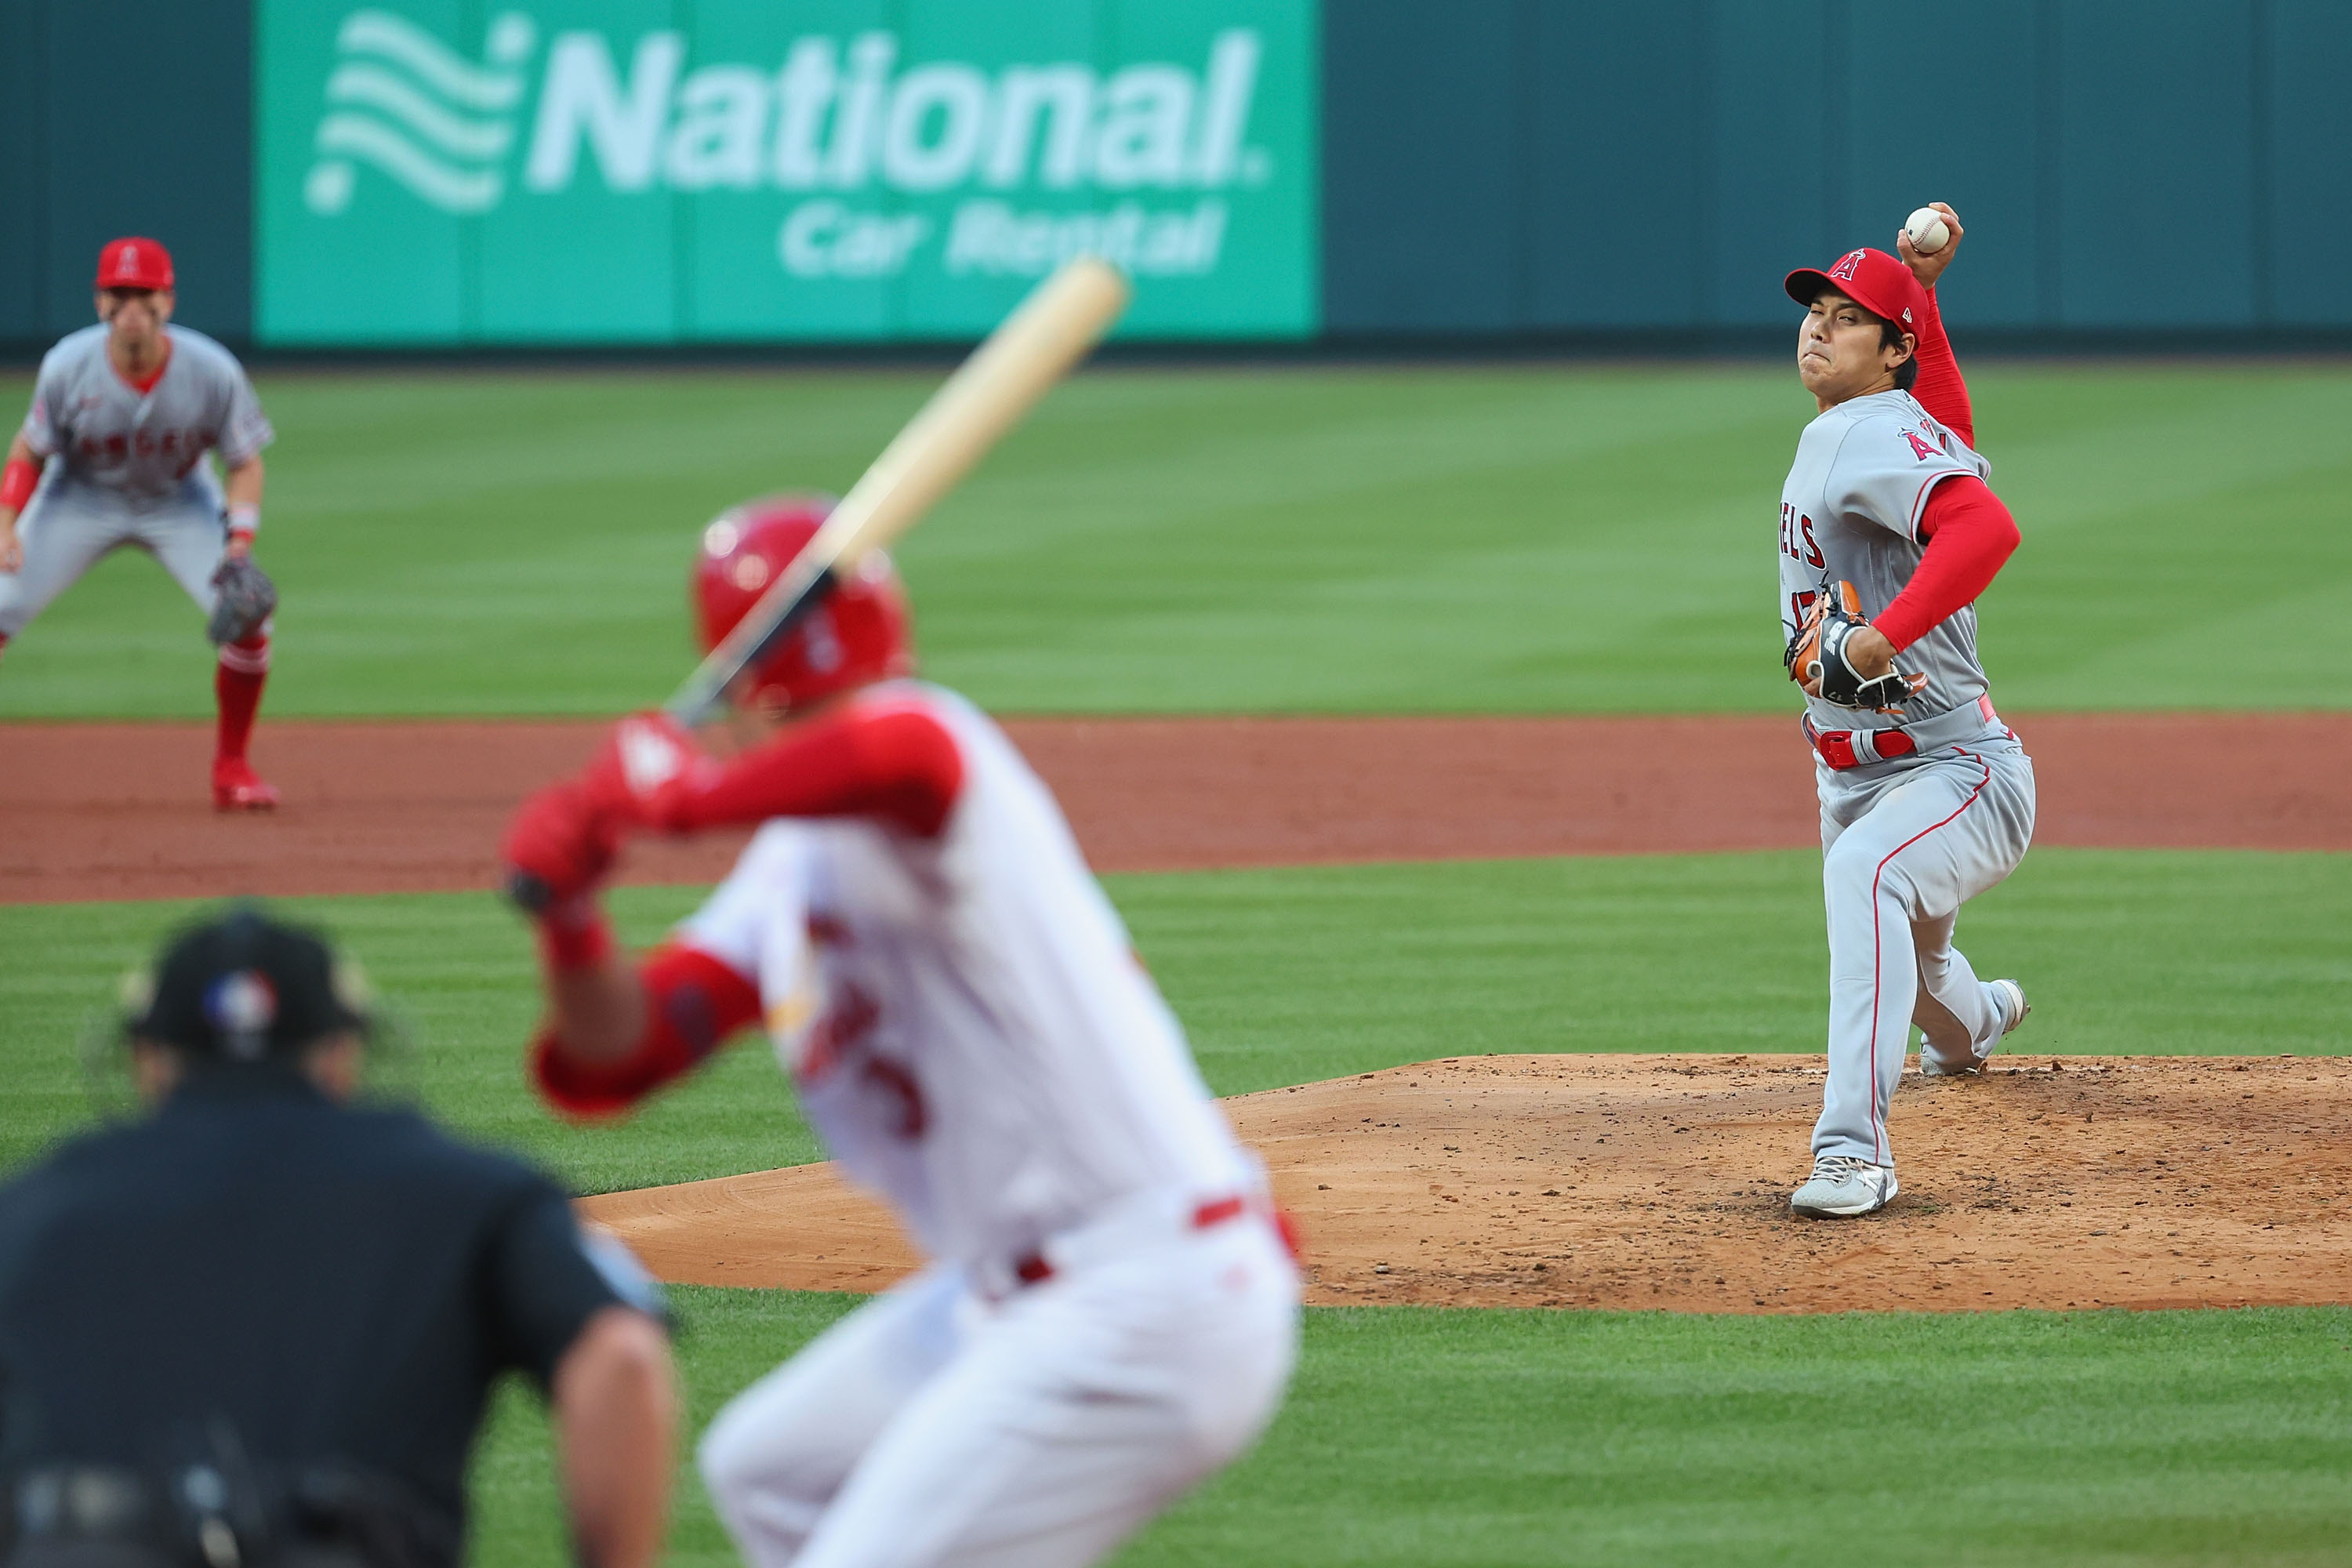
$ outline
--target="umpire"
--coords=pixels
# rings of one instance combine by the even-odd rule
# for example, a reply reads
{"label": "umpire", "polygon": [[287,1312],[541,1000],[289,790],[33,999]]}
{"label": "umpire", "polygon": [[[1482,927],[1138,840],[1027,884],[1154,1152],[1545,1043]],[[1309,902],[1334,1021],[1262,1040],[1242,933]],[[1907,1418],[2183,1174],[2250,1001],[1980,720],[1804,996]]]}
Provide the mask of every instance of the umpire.
{"label": "umpire", "polygon": [[465,1467],[493,1382],[509,1368],[527,1372],[549,1395],[577,1554],[593,1568],[637,1568],[659,1552],[672,1467],[674,1381],[658,1296],[616,1244],[584,1237],[562,1193],[515,1161],[454,1142],[412,1112],[352,1105],[372,1018],[362,991],[317,936],[243,907],[181,934],[124,1011],[132,1076],[150,1115],[76,1140],[0,1192],[0,1471],[7,1482],[0,1561],[13,1568],[440,1568],[463,1557]]}

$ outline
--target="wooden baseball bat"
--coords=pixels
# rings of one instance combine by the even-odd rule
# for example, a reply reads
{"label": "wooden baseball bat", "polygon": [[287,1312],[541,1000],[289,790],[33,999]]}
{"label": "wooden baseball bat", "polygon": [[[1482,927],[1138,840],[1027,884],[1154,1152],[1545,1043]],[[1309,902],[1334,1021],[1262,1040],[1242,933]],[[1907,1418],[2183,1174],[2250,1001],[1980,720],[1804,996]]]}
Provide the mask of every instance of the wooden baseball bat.
{"label": "wooden baseball bat", "polygon": [[688,727],[705,721],[719,706],[730,683],[783,637],[874,550],[886,546],[911,528],[1089,351],[1123,311],[1132,291],[1125,274],[1100,258],[1078,257],[1065,264],[1032,291],[940,388],[857,480],[807,545],[665,705],[671,717]]}

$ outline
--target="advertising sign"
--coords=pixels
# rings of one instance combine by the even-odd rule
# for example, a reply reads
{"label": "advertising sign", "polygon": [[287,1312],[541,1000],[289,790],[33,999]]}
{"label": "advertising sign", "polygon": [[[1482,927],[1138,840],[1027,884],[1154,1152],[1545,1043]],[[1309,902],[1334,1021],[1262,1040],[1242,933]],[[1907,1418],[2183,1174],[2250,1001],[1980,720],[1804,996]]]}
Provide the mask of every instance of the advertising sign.
{"label": "advertising sign", "polygon": [[257,335],[269,344],[629,342],[976,337],[1066,255],[1091,250],[1129,268],[1138,289],[1121,335],[1160,338],[1303,337],[1318,327],[1317,0],[260,0],[257,14]]}

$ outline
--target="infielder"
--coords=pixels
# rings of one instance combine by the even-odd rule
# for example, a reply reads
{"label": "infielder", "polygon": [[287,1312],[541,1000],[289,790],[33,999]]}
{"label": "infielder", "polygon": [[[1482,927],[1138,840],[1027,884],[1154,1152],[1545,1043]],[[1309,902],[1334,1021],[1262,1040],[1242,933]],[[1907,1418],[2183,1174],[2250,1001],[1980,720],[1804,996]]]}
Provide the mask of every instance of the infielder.
{"label": "infielder", "polygon": [[[542,1094],[575,1115],[614,1112],[697,1066],[736,1029],[762,1018],[813,1124],[849,1173],[886,1195],[931,1262],[735,1399],[709,1429],[698,1458],[710,1494],[746,1561],[763,1568],[1089,1564],[1249,1445],[1275,1411],[1296,1354],[1298,1279],[1262,1175],[1204,1089],[1178,1024],[1138,960],[1047,790],[995,724],[954,693],[913,680],[905,601],[887,559],[877,552],[731,690],[774,734],[728,763],[706,756],[666,718],[626,720],[586,773],[526,801],[506,837],[504,860],[548,889],[540,924],[550,1016],[531,1061]],[[617,952],[593,894],[623,834],[761,824],[725,883],[642,962]],[[824,506],[782,500],[731,510],[707,530],[695,582],[705,645],[716,645],[816,532]]]}
{"label": "infielder", "polygon": [[[0,649],[106,552],[132,545],[153,554],[205,615],[218,654],[215,685],[218,718],[211,788],[219,811],[270,810],[279,796],[248,764],[247,749],[268,669],[273,588],[251,560],[263,489],[262,449],[274,437],[249,382],[235,358],[212,338],[171,323],[175,281],[171,257],[152,239],[130,237],[103,247],[96,279],[98,324],[66,336],[44,357],[29,411],[0,471]],[[225,488],[204,459],[215,447],[226,469]]]}
{"label": "infielder", "polygon": [[1970,405],[1931,289],[1962,237],[1956,215],[1937,204],[1949,239],[1923,255],[1905,230],[1895,255],[1859,248],[1827,269],[1791,272],[1785,289],[1806,310],[1798,342],[1798,374],[1821,410],[1803,433],[1782,495],[1780,521],[1780,610],[1790,678],[1803,685],[1822,816],[1831,981],[1825,1104],[1812,1136],[1812,1173],[1791,1196],[1794,1210],[1815,1216],[1856,1216],[1883,1207],[1898,1191],[1886,1120],[1914,1023],[1922,1030],[1921,1071],[1932,1075],[1975,1072],[2027,1014],[2026,997],[2015,980],[1981,981],[1950,941],[1960,904],[2006,878],[2026,852],[2036,806],[2032,761],[1995,712],[1977,652],[1975,602],[2020,542],[2012,516],[1983,482],[1990,467],[1973,448]]}

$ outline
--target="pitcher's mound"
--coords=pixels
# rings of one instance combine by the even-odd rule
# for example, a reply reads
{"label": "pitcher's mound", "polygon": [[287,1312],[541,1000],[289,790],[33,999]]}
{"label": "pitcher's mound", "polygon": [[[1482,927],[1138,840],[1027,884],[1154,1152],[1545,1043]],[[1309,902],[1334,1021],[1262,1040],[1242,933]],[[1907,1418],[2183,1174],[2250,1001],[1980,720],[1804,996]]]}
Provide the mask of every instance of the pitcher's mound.
{"label": "pitcher's mound", "polygon": [[[1240,1133],[1262,1152],[1306,1242],[1310,1302],[1575,1306],[1714,1311],[2219,1306],[2352,1301],[2352,1059],[2005,1057],[1980,1079],[1904,1080],[1890,1119],[1903,1192],[1885,1212],[1855,1221],[1794,1218],[1786,1198],[1802,1174],[1824,1069],[1810,1057],[1547,1056],[1462,1058],[1227,1100]],[[665,1280],[860,1291],[881,1289],[915,1261],[887,1214],[816,1165],[586,1199],[584,1211],[619,1232]]]}

